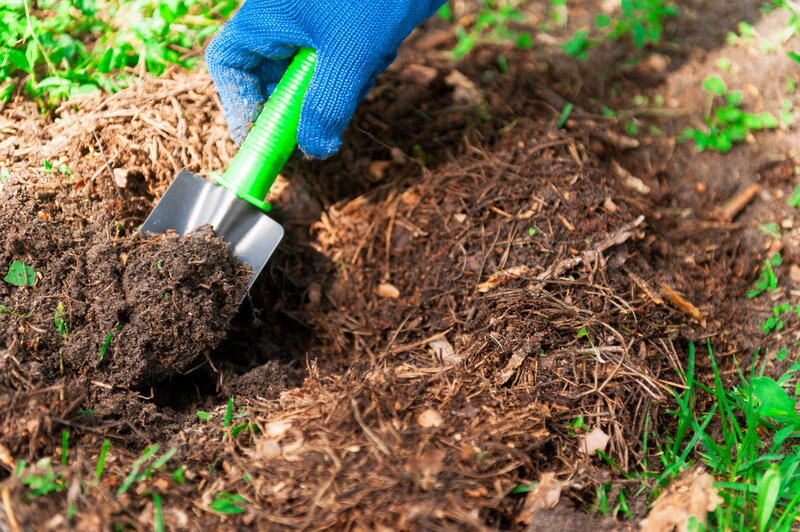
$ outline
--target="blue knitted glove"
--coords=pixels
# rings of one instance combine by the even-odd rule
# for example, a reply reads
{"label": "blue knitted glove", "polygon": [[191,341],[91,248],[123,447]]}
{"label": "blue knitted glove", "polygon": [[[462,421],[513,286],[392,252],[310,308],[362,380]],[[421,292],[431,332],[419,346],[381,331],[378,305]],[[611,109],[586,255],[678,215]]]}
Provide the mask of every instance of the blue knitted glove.
{"label": "blue knitted glove", "polygon": [[306,155],[323,159],[335,153],[341,144],[340,137],[360,101],[367,93],[378,75],[394,60],[398,46],[417,25],[434,13],[445,0],[246,0],[241,8],[213,40],[206,51],[206,63],[220,96],[230,131],[236,142],[241,142],[265,100],[275,87],[299,46],[312,48],[318,51],[317,67],[303,104],[298,133],[298,145]]}

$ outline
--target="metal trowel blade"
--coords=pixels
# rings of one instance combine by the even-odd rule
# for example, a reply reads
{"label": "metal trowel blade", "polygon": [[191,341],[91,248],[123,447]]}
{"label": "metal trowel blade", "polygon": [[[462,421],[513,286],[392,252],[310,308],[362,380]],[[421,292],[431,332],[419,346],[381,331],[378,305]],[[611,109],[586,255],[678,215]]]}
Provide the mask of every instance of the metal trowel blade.
{"label": "metal trowel blade", "polygon": [[207,224],[213,227],[216,234],[224,240],[237,260],[246,265],[252,270],[248,283],[249,290],[282,239],[284,232],[283,227],[259,209],[222,186],[216,185],[189,171],[185,170],[180,172],[141,227],[139,232],[162,233],[174,231],[180,235],[188,235],[200,227]]}

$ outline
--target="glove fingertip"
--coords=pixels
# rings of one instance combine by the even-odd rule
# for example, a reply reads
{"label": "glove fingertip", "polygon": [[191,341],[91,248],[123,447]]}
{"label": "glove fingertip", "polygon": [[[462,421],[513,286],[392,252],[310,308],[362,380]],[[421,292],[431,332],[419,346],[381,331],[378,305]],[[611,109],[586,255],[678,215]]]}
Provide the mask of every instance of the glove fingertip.
{"label": "glove fingertip", "polygon": [[301,129],[297,136],[297,143],[304,155],[313,159],[325,159],[337,153],[342,145],[342,141],[336,136],[327,135],[314,130],[310,131],[307,129]]}

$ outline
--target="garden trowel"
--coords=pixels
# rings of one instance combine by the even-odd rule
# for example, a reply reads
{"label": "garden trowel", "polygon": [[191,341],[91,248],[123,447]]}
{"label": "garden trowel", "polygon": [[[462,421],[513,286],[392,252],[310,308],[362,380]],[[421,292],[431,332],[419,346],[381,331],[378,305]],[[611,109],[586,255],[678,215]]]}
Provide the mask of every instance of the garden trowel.
{"label": "garden trowel", "polygon": [[171,231],[186,236],[205,224],[211,225],[217,235],[226,241],[233,255],[251,270],[248,286],[248,291],[283,237],[283,228],[266,214],[271,208],[265,199],[280,170],[296,148],[298,125],[303,99],[311,80],[316,62],[316,51],[301,47],[266,104],[227,170],[220,176],[214,176],[215,184],[187,170],[181,171],[140,228],[141,233],[163,233]]}

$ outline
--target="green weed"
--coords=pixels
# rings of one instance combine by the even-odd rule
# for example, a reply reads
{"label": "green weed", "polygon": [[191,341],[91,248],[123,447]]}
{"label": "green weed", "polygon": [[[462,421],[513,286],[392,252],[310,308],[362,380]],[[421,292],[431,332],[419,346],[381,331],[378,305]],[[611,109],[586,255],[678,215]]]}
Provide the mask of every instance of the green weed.
{"label": "green weed", "polygon": [[797,185],[793,192],[787,200],[789,205],[796,208],[800,208],[800,185]]}
{"label": "green weed", "polygon": [[33,268],[22,262],[15,260],[13,260],[4,279],[5,282],[17,286],[35,286],[37,279],[37,273]]}
{"label": "green weed", "polygon": [[133,484],[150,478],[158,470],[164,466],[177,451],[173,448],[167,451],[161,456],[153,461],[151,465],[146,468],[144,472],[139,472],[145,463],[154,458],[159,449],[159,445],[154,444],[145,448],[140,456],[132,465],[131,470],[128,475],[118,489],[115,495],[119,496],[126,492]]}
{"label": "green weed", "polygon": [[160,495],[152,492],[151,496],[152,496],[154,511],[154,532],[164,532],[166,528],[163,513],[163,503],[162,499]]}
{"label": "green weed", "polygon": [[[483,42],[494,43],[503,43],[510,42],[523,49],[529,49],[533,47],[533,40],[530,33],[513,29],[513,24],[524,20],[524,15],[518,8],[519,2],[503,2],[496,0],[482,0],[479,11],[474,17],[473,22],[469,25],[457,24],[455,30],[457,43],[451,52],[455,59],[462,59],[479,43]],[[446,20],[455,21],[448,3],[439,10],[439,15]]]}
{"label": "green weed", "polygon": [[0,4],[0,101],[8,101],[16,93],[35,99],[43,109],[51,108],[66,98],[101,89],[113,92],[128,84],[137,72],[145,71],[158,76],[172,63],[190,69],[199,62],[199,54],[190,54],[221,26],[222,20],[231,14],[239,3],[234,0],[170,0],[158,2],[150,0],[7,0]]}
{"label": "green weed", "polygon": [[[600,14],[595,17],[595,24],[598,29],[605,32],[605,38],[611,40],[620,40],[630,37],[635,47],[640,49],[648,45],[658,45],[662,41],[665,24],[667,19],[678,15],[679,11],[676,6],[667,0],[620,0],[620,12],[616,17]],[[583,61],[588,59],[590,49],[601,42],[590,38],[590,31],[585,29],[576,32],[561,48],[569,55]]]}
{"label": "green weed", "polygon": [[16,317],[23,318],[27,318],[29,317],[33,314],[31,313],[24,314],[16,312],[3,305],[0,305],[0,314],[9,314]]}
{"label": "green weed", "polygon": [[630,36],[636,48],[643,48],[646,44],[656,45],[661,42],[666,19],[677,16],[679,12],[677,6],[665,0],[621,0],[621,15],[615,19],[602,16],[597,16],[596,23],[600,28],[611,28],[607,38],[618,40]]}
{"label": "green weed", "polygon": [[[656,486],[662,485],[692,462],[693,455],[699,457],[717,480],[716,485],[724,501],[710,516],[709,530],[789,530],[793,522],[800,517],[800,474],[800,446],[796,441],[800,427],[800,418],[796,411],[796,401],[784,388],[800,366],[800,362],[777,381],[766,377],[753,366],[749,375],[739,374],[739,384],[731,389],[725,387],[712,350],[708,347],[709,362],[713,372],[713,384],[706,386],[695,379],[695,347],[691,344],[686,379],[688,389],[675,396],[679,406],[675,414],[679,421],[675,436],[658,450],[665,470],[657,479]],[[694,407],[700,394],[707,394],[714,399],[709,411],[700,415]]]}
{"label": "green weed", "polygon": [[800,307],[795,308],[792,304],[786,303],[785,304],[775,305],[772,309],[772,316],[768,317],[765,321],[760,324],[760,326],[764,334],[768,334],[774,331],[780,331],[786,326],[782,315],[787,312],[794,311],[800,315]]}
{"label": "green weed", "polygon": [[766,291],[774,291],[777,289],[778,281],[774,268],[782,264],[782,258],[780,254],[776,253],[771,257],[767,258],[764,263],[759,280],[756,283],[755,288],[747,293],[747,298],[751,299],[756,297]]}
{"label": "green weed", "polygon": [[56,308],[53,321],[56,329],[59,335],[62,339],[66,339],[69,335],[69,327],[67,319],[67,315],[64,303],[61,301],[59,301]]}
{"label": "green weed", "polygon": [[722,98],[723,105],[717,106],[705,120],[707,126],[706,130],[686,128],[680,140],[693,140],[698,151],[703,151],[707,149],[719,151],[724,153],[730,151],[734,144],[746,140],[751,131],[766,129],[772,129],[778,127],[778,121],[772,114],[765,112],[757,115],[746,112],[741,109],[742,101],[742,95],[741,91],[728,92],[727,87],[723,80],[717,76],[712,76],[703,81],[703,88],[711,94]]}
{"label": "green weed", "polygon": [[61,431],[61,465],[65,466],[68,465],[69,459],[69,431],[65,429]]}
{"label": "green weed", "polygon": [[[548,13],[548,20],[558,26],[563,26],[567,24],[569,13],[567,4],[567,0],[550,0],[550,9]],[[547,24],[543,29],[547,30]]]}
{"label": "green weed", "polygon": [[98,355],[100,360],[104,359],[110,347],[114,337],[114,332],[122,329],[121,325],[114,326],[114,330],[110,331],[105,337],[99,349]]}
{"label": "green weed", "polygon": [[17,466],[16,474],[21,478],[21,482],[29,488],[28,498],[32,499],[39,496],[66,489],[66,486],[62,475],[54,471],[49,458],[44,458],[36,462],[31,473],[25,474],[26,466],[25,462],[20,462]]}
{"label": "green weed", "polygon": [[107,456],[108,451],[112,443],[108,440],[104,440],[100,453],[98,457],[98,461],[95,470],[95,479],[99,480],[103,473]]}
{"label": "green weed", "polygon": [[242,506],[249,501],[241,495],[228,493],[229,492],[220,492],[215,498],[210,505],[210,509],[216,512],[226,514],[235,514],[242,513],[246,511]]}
{"label": "green weed", "polygon": [[587,61],[589,58],[589,52],[591,48],[599,44],[599,41],[593,40],[589,38],[590,33],[589,30],[578,30],[573,36],[573,37],[562,45],[562,50],[569,55],[581,61]]}

